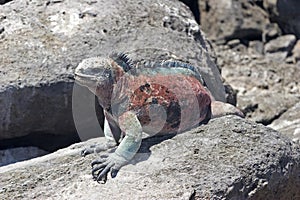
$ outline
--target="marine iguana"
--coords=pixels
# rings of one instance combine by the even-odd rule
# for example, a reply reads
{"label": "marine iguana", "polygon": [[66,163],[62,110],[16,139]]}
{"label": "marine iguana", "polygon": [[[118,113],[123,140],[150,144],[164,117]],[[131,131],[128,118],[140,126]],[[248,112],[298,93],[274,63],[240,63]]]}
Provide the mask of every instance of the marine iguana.
{"label": "marine iguana", "polygon": [[[99,104],[103,107],[105,117],[104,126],[104,133],[107,140],[106,144],[99,145],[93,148],[88,148],[82,151],[83,156],[91,153],[109,149],[117,145],[116,151],[106,158],[97,159],[91,162],[93,179],[101,183],[105,183],[107,179],[107,175],[110,171],[113,179],[121,167],[128,163],[134,156],[140,147],[142,139],[142,135],[151,136],[157,134],[173,133],[182,132],[207,122],[209,119],[223,115],[232,114],[243,116],[243,114],[240,110],[233,106],[224,102],[214,101],[200,74],[196,71],[194,66],[182,62],[174,61],[148,62],[133,64],[132,60],[125,54],[121,53],[114,53],[107,57],[94,57],[83,60],[78,66],[75,71],[75,76],[76,82],[92,91],[98,98]],[[120,136],[122,140],[119,144]]]}

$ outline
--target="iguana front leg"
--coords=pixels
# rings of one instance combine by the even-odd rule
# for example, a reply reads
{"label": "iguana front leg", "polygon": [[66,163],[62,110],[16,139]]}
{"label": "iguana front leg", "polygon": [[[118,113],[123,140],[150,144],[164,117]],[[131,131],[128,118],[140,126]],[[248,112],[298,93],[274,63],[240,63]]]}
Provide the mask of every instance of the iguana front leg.
{"label": "iguana front leg", "polygon": [[114,178],[121,167],[128,163],[134,156],[138,150],[141,144],[142,138],[142,127],[137,117],[134,112],[128,111],[119,117],[119,124],[120,128],[125,134],[124,138],[114,153],[107,158],[102,158],[92,161],[92,173],[94,180],[95,180],[101,183],[105,183],[107,179],[107,175],[110,170],[111,172],[111,177]]}
{"label": "iguana front leg", "polygon": [[81,155],[84,156],[85,156],[92,153],[98,153],[102,151],[105,151],[116,146],[117,144],[114,137],[109,123],[106,117],[105,116],[104,127],[104,134],[106,139],[106,143],[101,144],[93,145],[81,151]]}

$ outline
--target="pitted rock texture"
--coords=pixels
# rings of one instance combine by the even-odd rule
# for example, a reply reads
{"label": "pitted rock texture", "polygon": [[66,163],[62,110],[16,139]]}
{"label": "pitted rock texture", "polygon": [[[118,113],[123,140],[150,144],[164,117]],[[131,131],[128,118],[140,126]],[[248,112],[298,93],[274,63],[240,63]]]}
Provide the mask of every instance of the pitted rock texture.
{"label": "pitted rock texture", "polygon": [[271,20],[274,21],[279,24],[284,33],[289,34],[294,34],[299,40],[300,36],[300,22],[299,24],[300,19],[300,15],[299,11],[300,3],[298,0],[264,0],[263,3],[264,7],[269,13]]}
{"label": "pitted rock texture", "polygon": [[0,5],[7,3],[13,0],[0,0]]}
{"label": "pitted rock texture", "polygon": [[12,163],[21,161],[26,160],[40,156],[48,154],[49,152],[43,150],[36,147],[17,147],[19,148],[15,148],[4,150],[0,150],[0,166],[3,166]]}
{"label": "pitted rock texture", "polygon": [[253,40],[261,38],[264,30],[270,22],[267,13],[260,7],[256,5],[253,1],[243,0],[228,0],[224,1],[216,0],[202,0],[204,1],[199,1],[200,9],[201,24],[205,33],[207,33],[210,39],[215,40],[219,42],[226,41],[233,39]]}
{"label": "pitted rock texture", "polygon": [[266,0],[260,1],[236,0],[238,1],[230,0],[223,1],[213,0],[205,0],[199,1],[200,19],[200,23],[202,26],[204,31],[209,35],[211,39],[219,41],[219,42],[223,40],[227,41],[231,39],[253,40],[262,39],[266,42],[282,34],[294,34],[299,40],[300,34],[300,22],[299,24],[300,14],[298,10],[300,3],[298,0]]}
{"label": "pitted rock texture", "polygon": [[132,163],[122,168],[115,179],[110,178],[105,185],[96,183],[91,177],[89,163],[97,155],[92,155],[85,157],[80,157],[79,153],[83,146],[92,144],[96,142],[104,142],[104,138],[97,138],[87,142],[74,145],[46,156],[0,168],[0,199],[136,199],[271,199],[297,199],[300,195],[300,150],[298,146],[274,130],[247,120],[232,116],[227,116],[212,120],[207,124],[187,132],[171,137],[162,137],[150,138],[143,141],[143,147],[137,155]]}
{"label": "pitted rock texture", "polygon": [[267,58],[259,54],[255,54],[247,52],[239,52],[233,49],[230,49],[225,46],[216,46],[216,50],[218,57],[219,66],[222,66],[222,74],[228,83],[232,86],[234,90],[237,90],[237,106],[242,109],[248,118],[266,125],[270,124],[298,102],[300,98],[300,87],[299,82],[300,68],[296,67],[295,64],[288,64]]}
{"label": "pitted rock texture", "polygon": [[[1,50],[0,71],[0,139],[8,139],[27,135],[31,133],[62,135],[76,135],[72,112],[72,101],[73,77],[74,69],[83,58],[98,56],[103,56],[113,51],[126,52],[135,59],[165,59],[172,58],[187,61],[194,65],[203,65],[203,75],[207,82],[215,88],[213,91],[214,95],[223,94],[217,98],[224,98],[224,90],[218,69],[214,63],[214,55],[211,48],[189,10],[183,3],[175,1],[136,1],[130,0],[114,1],[45,1],[39,0],[33,1],[21,0],[10,2],[0,6],[0,26],[1,30],[0,41]],[[88,102],[81,102],[83,108]]]}
{"label": "pitted rock texture", "polygon": [[[207,32],[209,39],[213,39],[213,45],[216,51],[218,60],[218,64],[222,69],[222,75],[228,84],[231,85],[237,96],[237,106],[243,110],[247,118],[267,125],[272,124],[276,120],[277,125],[272,125],[273,128],[286,127],[285,121],[276,119],[281,118],[281,115],[290,115],[290,109],[296,105],[300,99],[300,86],[299,82],[300,72],[299,68],[300,64],[300,43],[296,40],[300,38],[297,33],[298,19],[299,13],[297,9],[298,1],[271,0],[257,1],[250,1],[242,0],[234,1],[230,0],[226,1],[205,0],[199,2],[201,13],[201,23],[203,30]],[[295,140],[299,137],[293,134],[297,130],[297,126],[292,125],[289,130],[291,132],[283,131],[283,133]],[[247,31],[246,25],[250,24],[253,28]]]}
{"label": "pitted rock texture", "polygon": [[294,47],[293,48],[291,58],[291,62],[295,64],[299,62],[299,64],[300,64],[299,60],[300,62],[300,40],[297,40],[297,41]]}
{"label": "pitted rock texture", "polygon": [[286,35],[282,36],[272,40],[265,44],[265,48],[264,48],[266,56],[274,60],[280,61],[284,61],[286,57],[290,54],[293,48],[296,43],[296,36],[292,35]]}
{"label": "pitted rock texture", "polygon": [[272,122],[273,123],[268,126],[270,127],[277,130],[293,139],[293,140],[299,142],[300,144],[300,103],[298,102],[297,104],[290,108],[283,114],[277,119]]}

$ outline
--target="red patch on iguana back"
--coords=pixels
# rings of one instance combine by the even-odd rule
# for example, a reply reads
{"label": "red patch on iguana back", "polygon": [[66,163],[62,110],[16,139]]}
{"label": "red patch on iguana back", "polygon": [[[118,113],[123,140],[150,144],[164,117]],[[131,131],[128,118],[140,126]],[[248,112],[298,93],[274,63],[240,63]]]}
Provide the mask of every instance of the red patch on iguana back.
{"label": "red patch on iguana back", "polygon": [[[152,76],[140,75],[136,77],[124,75],[120,80],[122,82],[117,84],[122,86],[118,92],[118,96],[121,97],[125,95],[129,98],[129,104],[126,110],[132,110],[136,112],[139,120],[143,126],[147,126],[151,121],[151,126],[155,126],[162,123],[162,120],[165,120],[164,125],[160,131],[160,133],[170,133],[179,131],[180,132],[196,126],[208,117],[210,110],[211,99],[208,93],[202,85],[195,77],[178,74],[174,75],[172,74],[168,75],[158,75]],[[167,114],[167,118],[163,119],[161,114],[152,113],[151,119],[149,114],[150,106],[156,104],[162,106]]]}

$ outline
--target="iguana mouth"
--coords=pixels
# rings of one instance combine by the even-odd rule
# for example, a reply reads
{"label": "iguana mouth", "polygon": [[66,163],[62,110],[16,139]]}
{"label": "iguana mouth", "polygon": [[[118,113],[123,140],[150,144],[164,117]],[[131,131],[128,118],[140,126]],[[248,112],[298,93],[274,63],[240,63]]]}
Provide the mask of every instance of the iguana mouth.
{"label": "iguana mouth", "polygon": [[97,80],[94,76],[82,74],[80,73],[75,73],[75,82],[79,84],[80,85],[88,87],[92,87],[92,88],[96,86]]}

